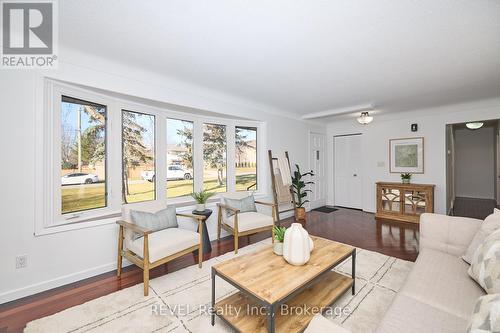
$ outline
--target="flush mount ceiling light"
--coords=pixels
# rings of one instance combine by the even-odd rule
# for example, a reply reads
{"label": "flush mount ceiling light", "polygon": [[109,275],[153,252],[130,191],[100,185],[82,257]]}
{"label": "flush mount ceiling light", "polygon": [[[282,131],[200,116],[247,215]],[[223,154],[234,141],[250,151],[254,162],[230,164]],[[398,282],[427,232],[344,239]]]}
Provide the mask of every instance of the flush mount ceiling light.
{"label": "flush mount ceiling light", "polygon": [[476,130],[482,127],[485,124],[482,122],[470,122],[465,124],[467,128],[472,130]]}
{"label": "flush mount ceiling light", "polygon": [[373,117],[368,114],[370,113],[366,112],[362,112],[360,116],[360,117],[357,118],[357,120],[360,124],[365,125],[366,125],[372,122],[373,121]]}

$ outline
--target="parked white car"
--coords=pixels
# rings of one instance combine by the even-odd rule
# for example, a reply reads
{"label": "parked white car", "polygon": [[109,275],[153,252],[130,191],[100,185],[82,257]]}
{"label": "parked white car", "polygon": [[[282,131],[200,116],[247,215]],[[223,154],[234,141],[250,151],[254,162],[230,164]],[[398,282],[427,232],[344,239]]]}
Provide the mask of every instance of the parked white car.
{"label": "parked white car", "polygon": [[61,177],[61,184],[64,185],[72,185],[87,184],[91,184],[99,182],[98,176],[94,174],[85,173],[81,173],[75,172],[77,173],[71,173]]}
{"label": "parked white car", "polygon": [[[167,180],[176,180],[183,179],[188,180],[192,178],[191,172],[187,170],[182,168],[182,166],[178,165],[169,165],[167,169]],[[147,170],[149,171],[145,171],[141,172],[141,177],[145,180],[152,182],[154,182],[155,178],[155,171]]]}

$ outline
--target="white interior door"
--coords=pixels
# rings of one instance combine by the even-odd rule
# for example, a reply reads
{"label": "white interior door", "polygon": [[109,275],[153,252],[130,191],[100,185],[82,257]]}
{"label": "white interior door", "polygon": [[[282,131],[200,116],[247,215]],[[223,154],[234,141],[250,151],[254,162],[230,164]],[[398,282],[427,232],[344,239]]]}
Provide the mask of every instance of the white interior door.
{"label": "white interior door", "polygon": [[350,135],[348,136],[340,136],[334,138],[335,162],[335,176],[334,197],[336,206],[360,209],[362,208],[362,172],[361,135]]}
{"label": "white interior door", "polygon": [[310,168],[314,175],[311,179],[314,183],[309,186],[313,193],[309,193],[310,206],[312,209],[326,205],[326,161],[325,157],[326,137],[324,134],[310,133],[309,143],[310,142],[309,152],[310,156]]}

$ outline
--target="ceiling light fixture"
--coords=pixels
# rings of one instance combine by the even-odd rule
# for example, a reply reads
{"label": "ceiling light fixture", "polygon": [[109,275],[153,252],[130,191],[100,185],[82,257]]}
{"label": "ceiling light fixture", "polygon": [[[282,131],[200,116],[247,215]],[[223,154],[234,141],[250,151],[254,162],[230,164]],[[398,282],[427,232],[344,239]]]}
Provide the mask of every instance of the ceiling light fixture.
{"label": "ceiling light fixture", "polygon": [[468,122],[470,123],[466,123],[466,127],[469,129],[474,130],[476,130],[482,127],[483,127],[484,123],[482,122]]}
{"label": "ceiling light fixture", "polygon": [[357,118],[357,120],[360,124],[365,125],[366,125],[372,122],[373,121],[373,117],[368,114],[370,113],[366,112],[362,112],[360,116],[360,117]]}

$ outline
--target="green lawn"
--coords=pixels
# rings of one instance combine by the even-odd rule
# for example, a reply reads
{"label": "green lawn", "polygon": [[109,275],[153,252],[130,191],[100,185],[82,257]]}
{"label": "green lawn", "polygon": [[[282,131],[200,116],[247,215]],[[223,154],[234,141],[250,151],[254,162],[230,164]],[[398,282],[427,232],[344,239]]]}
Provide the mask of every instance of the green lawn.
{"label": "green lawn", "polygon": [[[62,186],[62,214],[67,213],[97,208],[105,207],[105,183],[98,184],[69,186]],[[129,184],[130,195],[127,196],[127,203],[154,200],[154,184],[150,182],[133,182]],[[172,180],[167,182],[167,194],[169,198],[184,196],[189,195],[193,190],[193,180]],[[240,191],[245,190],[256,182],[256,174],[237,175],[236,176],[236,190]],[[204,188],[210,191],[217,192],[225,192],[226,185],[220,186],[216,178],[204,181]],[[249,189],[255,191],[255,185]],[[237,168],[237,173],[240,169],[241,168]]]}

